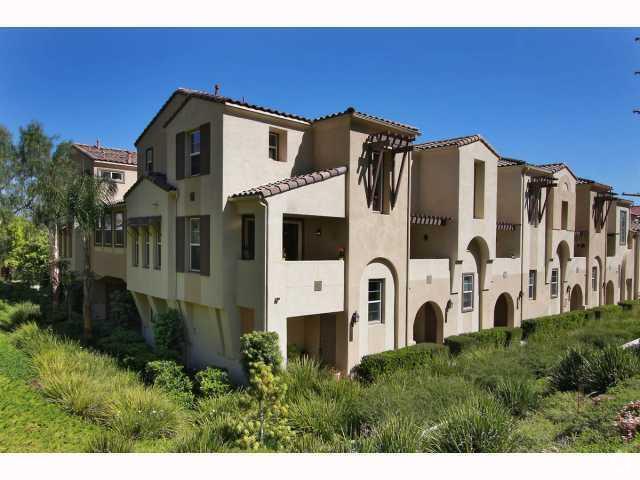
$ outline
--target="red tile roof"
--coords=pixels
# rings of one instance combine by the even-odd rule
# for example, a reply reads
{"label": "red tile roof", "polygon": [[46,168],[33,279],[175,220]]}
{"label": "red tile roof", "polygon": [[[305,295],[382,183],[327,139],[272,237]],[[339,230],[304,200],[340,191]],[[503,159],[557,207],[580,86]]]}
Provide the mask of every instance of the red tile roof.
{"label": "red tile roof", "polygon": [[410,125],[401,123],[380,117],[368,114],[358,111],[353,107],[348,107],[346,110],[319,117],[312,121],[316,122],[337,117],[344,115],[349,115],[366,120],[382,123],[394,127],[412,131],[415,135],[420,133],[418,128]]}
{"label": "red tile roof", "polygon": [[631,215],[638,216],[640,216],[640,205],[636,205],[631,207],[630,210]]}
{"label": "red tile roof", "polygon": [[479,134],[472,135],[441,140],[435,140],[416,145],[413,147],[417,150],[426,150],[456,146],[454,147],[460,147],[474,143],[479,141],[485,144],[494,154],[500,158],[502,158],[492,146]]}
{"label": "red tile roof", "polygon": [[93,160],[124,164],[129,165],[137,165],[137,153],[135,152],[122,149],[111,148],[84,144],[74,143],[73,146]]}
{"label": "red tile roof", "polygon": [[526,165],[526,162],[525,162],[521,160],[514,159],[512,158],[502,157],[498,159],[498,167],[517,166]]}
{"label": "red tile roof", "polygon": [[270,183],[239,192],[230,196],[229,198],[254,197],[266,198],[272,196],[302,187],[308,185],[321,182],[330,178],[345,174],[347,170],[346,166],[339,167],[325,170],[322,170],[288,178],[275,182]]}

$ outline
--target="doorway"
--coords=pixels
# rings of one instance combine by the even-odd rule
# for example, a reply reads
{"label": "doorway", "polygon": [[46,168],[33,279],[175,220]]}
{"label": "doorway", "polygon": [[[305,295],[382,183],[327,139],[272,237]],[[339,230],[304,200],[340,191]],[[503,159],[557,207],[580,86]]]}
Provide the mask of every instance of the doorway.
{"label": "doorway", "polygon": [[285,219],[283,222],[283,259],[293,261],[302,260],[302,221],[300,220]]}

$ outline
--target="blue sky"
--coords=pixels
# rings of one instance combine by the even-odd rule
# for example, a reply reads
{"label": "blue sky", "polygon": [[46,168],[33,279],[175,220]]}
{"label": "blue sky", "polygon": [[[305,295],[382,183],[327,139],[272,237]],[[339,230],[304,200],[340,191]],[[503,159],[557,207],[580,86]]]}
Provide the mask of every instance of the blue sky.
{"label": "blue sky", "polygon": [[640,68],[640,44],[633,42],[640,30],[608,29],[135,29],[0,29],[0,122],[14,131],[34,118],[44,123],[47,130],[65,139],[92,144],[98,137],[104,145],[128,148],[173,90],[180,86],[211,90],[214,83],[221,84],[221,94],[313,118],[353,106],[362,111],[418,126],[426,139],[444,138],[481,132],[501,154],[539,163],[566,161],[577,174],[614,185],[617,191],[640,191],[640,115],[632,115],[632,109],[640,106],[640,77],[632,74]]}

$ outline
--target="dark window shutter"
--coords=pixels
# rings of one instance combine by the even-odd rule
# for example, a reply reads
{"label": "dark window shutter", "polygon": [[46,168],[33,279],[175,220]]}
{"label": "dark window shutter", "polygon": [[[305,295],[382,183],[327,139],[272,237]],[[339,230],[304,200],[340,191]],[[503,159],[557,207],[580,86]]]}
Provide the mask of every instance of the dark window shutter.
{"label": "dark window shutter", "polygon": [[211,126],[210,122],[200,126],[200,163],[201,175],[210,174],[211,152]]}
{"label": "dark window shutter", "polygon": [[185,227],[186,221],[186,217],[176,217],[176,272],[185,272],[185,251],[186,231]]}
{"label": "dark window shutter", "polygon": [[181,132],[176,135],[176,179],[184,179],[185,175],[185,132]]}
{"label": "dark window shutter", "polygon": [[143,156],[142,152],[138,150],[137,153],[137,172],[140,177],[145,173],[144,167]]}
{"label": "dark window shutter", "polygon": [[208,276],[210,275],[210,260],[211,256],[210,252],[211,248],[210,236],[210,215],[200,216],[200,225],[201,257],[200,274]]}

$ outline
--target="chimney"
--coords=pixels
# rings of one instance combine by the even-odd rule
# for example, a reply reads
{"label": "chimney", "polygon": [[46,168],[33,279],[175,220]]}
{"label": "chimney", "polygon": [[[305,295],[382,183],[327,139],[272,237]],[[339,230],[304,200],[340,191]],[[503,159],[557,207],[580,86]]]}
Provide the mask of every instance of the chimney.
{"label": "chimney", "polygon": [[99,139],[96,139],[96,145],[95,143],[96,148],[100,148],[100,143]]}
{"label": "chimney", "polygon": [[214,87],[214,94],[215,96],[219,96],[220,86],[219,84],[215,84]]}

